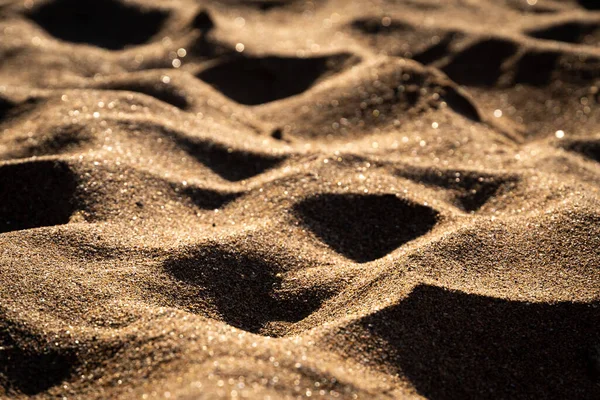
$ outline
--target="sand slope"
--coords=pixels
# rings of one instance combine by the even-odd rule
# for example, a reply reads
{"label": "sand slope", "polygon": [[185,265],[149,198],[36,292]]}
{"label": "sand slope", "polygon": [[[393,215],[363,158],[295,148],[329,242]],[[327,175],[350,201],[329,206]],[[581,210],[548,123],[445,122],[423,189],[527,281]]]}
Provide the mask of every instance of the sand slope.
{"label": "sand slope", "polygon": [[600,4],[592,0],[374,0],[370,2],[281,0],[95,0],[3,0],[0,9],[0,398],[261,398],[600,399]]}

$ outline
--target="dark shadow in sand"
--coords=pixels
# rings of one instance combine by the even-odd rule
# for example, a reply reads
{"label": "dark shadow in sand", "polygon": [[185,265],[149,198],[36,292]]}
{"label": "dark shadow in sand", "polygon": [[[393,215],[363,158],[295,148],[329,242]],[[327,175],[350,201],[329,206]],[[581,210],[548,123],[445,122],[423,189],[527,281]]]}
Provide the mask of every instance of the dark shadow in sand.
{"label": "dark shadow in sand", "polygon": [[423,285],[418,287],[401,303],[378,312],[362,320],[360,325],[384,341],[388,362],[408,377],[419,393],[430,399],[563,399],[567,398],[588,399],[600,399],[600,360],[598,352],[600,344],[600,302],[578,303],[535,304],[505,300],[451,291],[436,287]]}
{"label": "dark shadow in sand", "polygon": [[444,88],[445,92],[442,97],[443,99],[452,110],[466,118],[471,120],[475,122],[481,122],[482,120],[481,116],[479,111],[473,102],[463,94],[459,92],[456,88],[448,86]]}
{"label": "dark shadow in sand", "polygon": [[237,193],[223,193],[207,189],[191,187],[187,187],[181,192],[186,196],[199,208],[207,210],[212,210],[220,208],[239,197],[241,195]]}
{"label": "dark shadow in sand", "polygon": [[565,143],[564,148],[567,150],[575,152],[580,154],[585,157],[597,162],[600,162],[600,139],[596,140],[575,140]]}
{"label": "dark shadow in sand", "polygon": [[2,316],[0,311],[0,386],[4,388],[10,393],[20,393],[30,396],[40,393],[60,383],[69,377],[78,362],[77,358],[71,350],[61,349],[43,345],[39,337],[8,323]]}
{"label": "dark shadow in sand", "polygon": [[17,230],[46,226],[65,224],[69,222],[70,217],[76,208],[75,194],[77,186],[77,180],[75,175],[65,163],[50,161],[31,161],[18,164],[11,164],[0,167],[0,233]]}
{"label": "dark shadow in sand", "polygon": [[181,92],[178,88],[172,85],[168,85],[156,83],[144,82],[130,82],[109,83],[101,85],[101,89],[106,90],[128,91],[140,93],[154,98],[162,102],[169,104],[182,110],[188,110],[190,105],[185,94]]}
{"label": "dark shadow in sand", "polygon": [[533,86],[545,86],[551,83],[553,73],[560,57],[560,53],[552,51],[534,51],[532,50],[524,55],[518,62],[516,68],[515,83],[525,84]]}
{"label": "dark shadow in sand", "polygon": [[512,183],[517,182],[517,177],[512,177],[508,178],[475,171],[443,170],[411,168],[405,168],[397,171],[398,175],[424,185],[446,189],[452,193],[456,206],[468,212],[474,212],[478,210],[499,192],[501,188],[505,187]]}
{"label": "dark shadow in sand", "polygon": [[355,261],[362,263],[374,260],[382,257],[404,244],[425,234],[436,224],[438,213],[429,207],[410,202],[392,195],[340,194],[322,194],[307,199],[297,204],[294,208],[296,214],[306,226],[333,249],[343,255]]}
{"label": "dark shadow in sand", "polygon": [[215,26],[214,21],[210,15],[207,10],[200,10],[195,16],[191,24],[192,27],[201,31],[205,34],[212,30]]}
{"label": "dark shadow in sand", "polygon": [[421,52],[414,55],[413,58],[414,60],[423,64],[429,64],[434,62],[447,56],[450,52],[450,45],[454,42],[456,33],[450,33],[445,35],[437,44],[431,46],[425,50]]}
{"label": "dark shadow in sand", "polygon": [[349,56],[344,54],[329,56],[304,58],[268,56],[264,57],[249,57],[237,56],[226,59],[207,69],[200,72],[197,77],[213,86],[228,97],[239,103],[247,105],[256,105],[270,102],[299,94],[305,91],[324,75],[336,71]]}
{"label": "dark shadow in sand", "polygon": [[194,310],[193,303],[198,300],[212,303],[225,321],[231,325],[253,333],[265,333],[260,331],[268,322],[295,323],[305,318],[317,309],[327,296],[326,292],[308,287],[302,287],[294,291],[282,289],[281,267],[275,263],[271,262],[256,254],[246,254],[218,247],[196,249],[183,257],[171,259],[164,264],[165,270],[176,279],[197,289],[197,299],[173,296],[173,300],[183,308]]}
{"label": "dark shadow in sand", "polygon": [[494,86],[502,74],[502,67],[503,63],[517,52],[518,46],[511,41],[500,39],[489,39],[477,41],[454,56],[448,64],[441,69],[454,81],[462,85],[483,87]]}
{"label": "dark shadow in sand", "polygon": [[257,154],[247,151],[230,149],[221,144],[204,141],[196,141],[185,138],[180,138],[176,141],[191,155],[214,172],[223,178],[230,181],[238,181],[250,178],[260,174],[280,164],[286,158],[276,156]]}
{"label": "dark shadow in sand", "polygon": [[70,0],[53,0],[33,9],[28,15],[35,22],[52,35],[62,40],[75,43],[84,43],[112,50],[119,50],[131,45],[138,45],[146,42],[161,29],[163,24],[168,17],[168,13],[158,10],[145,9],[116,0],[96,0],[92,1]]}
{"label": "dark shadow in sand", "polygon": [[577,0],[579,4],[583,7],[587,9],[594,10],[600,10],[600,2],[597,0]]}
{"label": "dark shadow in sand", "polygon": [[599,31],[600,31],[600,24],[594,23],[586,23],[578,21],[571,21],[569,22],[565,22],[530,31],[528,34],[533,37],[541,39],[551,40],[577,44],[586,42],[586,36],[591,35]]}
{"label": "dark shadow in sand", "polygon": [[15,104],[7,99],[0,97],[0,123],[8,116],[11,111],[15,106]]}

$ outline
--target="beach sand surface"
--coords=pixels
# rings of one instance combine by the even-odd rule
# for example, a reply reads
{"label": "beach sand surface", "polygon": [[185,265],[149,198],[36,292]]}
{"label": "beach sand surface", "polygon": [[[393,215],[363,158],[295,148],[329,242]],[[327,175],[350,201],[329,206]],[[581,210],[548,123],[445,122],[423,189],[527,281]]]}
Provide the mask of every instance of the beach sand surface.
{"label": "beach sand surface", "polygon": [[325,398],[354,399],[600,399],[600,2],[593,0],[296,0],[94,0],[1,0],[0,5],[0,398],[80,399]]}

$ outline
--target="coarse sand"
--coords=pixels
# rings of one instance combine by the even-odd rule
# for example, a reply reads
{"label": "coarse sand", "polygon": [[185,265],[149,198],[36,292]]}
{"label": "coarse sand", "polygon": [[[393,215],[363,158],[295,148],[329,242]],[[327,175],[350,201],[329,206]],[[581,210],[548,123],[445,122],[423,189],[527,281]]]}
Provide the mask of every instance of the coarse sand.
{"label": "coarse sand", "polygon": [[215,0],[0,0],[0,398],[79,399],[329,398],[350,399],[600,399],[600,0]]}

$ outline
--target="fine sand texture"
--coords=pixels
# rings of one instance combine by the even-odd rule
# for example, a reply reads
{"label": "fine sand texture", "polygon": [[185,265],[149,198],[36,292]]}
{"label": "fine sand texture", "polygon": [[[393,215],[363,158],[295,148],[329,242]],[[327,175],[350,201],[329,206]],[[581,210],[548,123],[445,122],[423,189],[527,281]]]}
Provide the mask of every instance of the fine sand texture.
{"label": "fine sand texture", "polygon": [[0,398],[79,399],[296,399],[600,399],[600,0],[0,0]]}

